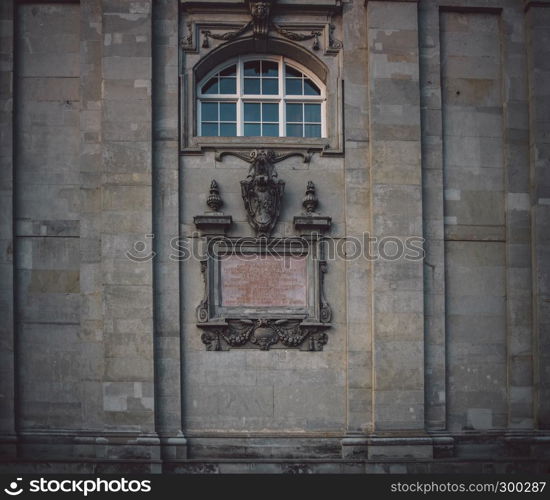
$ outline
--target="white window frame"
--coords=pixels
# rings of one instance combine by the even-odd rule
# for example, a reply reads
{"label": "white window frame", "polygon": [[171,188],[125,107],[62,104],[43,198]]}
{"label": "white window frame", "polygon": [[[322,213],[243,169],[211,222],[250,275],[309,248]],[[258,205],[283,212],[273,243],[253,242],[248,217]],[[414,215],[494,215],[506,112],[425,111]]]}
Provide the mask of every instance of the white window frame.
{"label": "white window frame", "polygon": [[[232,102],[236,103],[237,137],[254,137],[252,136],[244,136],[244,103],[279,103],[279,137],[287,137],[299,139],[301,137],[286,136],[286,103],[319,103],[321,107],[321,138],[327,138],[326,101],[326,86],[318,77],[301,64],[284,56],[251,54],[244,56],[240,56],[230,59],[219,65],[207,74],[197,85],[197,132],[199,137],[213,137],[211,136],[202,136],[202,119],[201,114],[202,102]],[[278,63],[278,95],[244,95],[244,62],[259,60],[273,61]],[[286,63],[301,72],[314,83],[320,89],[320,95],[285,95],[285,67]],[[202,94],[202,87],[215,75],[226,68],[236,63],[236,94]]]}

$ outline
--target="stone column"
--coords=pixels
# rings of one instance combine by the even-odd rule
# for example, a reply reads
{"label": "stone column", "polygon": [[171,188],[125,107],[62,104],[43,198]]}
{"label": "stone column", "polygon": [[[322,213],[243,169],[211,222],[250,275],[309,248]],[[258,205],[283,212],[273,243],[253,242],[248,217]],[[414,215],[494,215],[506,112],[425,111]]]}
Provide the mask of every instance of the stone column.
{"label": "stone column", "polygon": [[423,229],[426,255],[424,265],[425,281],[425,334],[426,408],[425,413],[427,430],[440,431],[446,429],[446,375],[445,282],[444,206],[442,112],[439,24],[439,5],[432,3],[424,3],[419,5],[420,73],[422,126]]}
{"label": "stone column", "polygon": [[530,182],[529,155],[528,90],[524,16],[520,5],[513,5],[512,8],[504,8],[501,15],[502,49],[502,61],[503,151],[505,175],[506,266],[506,297],[508,408],[507,428],[514,430],[511,434],[520,434],[533,429],[533,375],[532,274],[530,250]]}
{"label": "stone column", "polygon": [[178,0],[161,0],[154,3],[153,16],[153,187],[153,216],[155,256],[153,274],[155,309],[155,378],[156,428],[161,441],[162,458],[186,458],[186,441],[182,432],[180,317],[180,279],[179,262],[173,258],[178,255],[170,243],[179,236],[178,196],[179,179],[178,160],[178,91],[179,84],[178,67]]}
{"label": "stone column", "polygon": [[[354,2],[345,6],[343,12],[344,43],[343,60],[345,79],[345,100],[344,105],[346,117],[345,124],[345,200],[346,236],[350,243],[349,252],[356,252],[354,241],[365,243],[364,236],[370,228],[369,209],[368,129],[368,92],[366,67],[368,54],[367,47],[366,10],[361,2]],[[357,458],[365,455],[366,433],[372,430],[372,342],[369,303],[371,299],[369,288],[371,282],[369,261],[365,257],[365,253],[346,262],[347,334],[347,410],[346,435],[342,442],[343,456]]]}
{"label": "stone column", "polygon": [[104,342],[106,352],[103,386],[105,428],[116,429],[118,442],[138,446],[133,456],[156,458],[151,447],[158,444],[155,431],[154,403],[153,270],[151,250],[152,220],[152,109],[151,96],[152,62],[152,1],[126,2],[103,0],[103,97],[102,108],[103,160],[102,183],[102,217],[101,232],[102,244]]}
{"label": "stone column", "polygon": [[[390,437],[372,440],[368,456],[431,456],[431,440],[422,438],[424,427],[424,328],[423,259],[406,248],[410,238],[415,238],[418,246],[422,235],[421,123],[420,116],[418,8],[416,1],[386,1],[368,1],[367,9],[368,43],[369,128],[370,148],[372,236],[377,238],[378,256],[372,267],[372,303],[371,320],[373,336],[374,404],[373,410],[375,436],[384,434]],[[394,439],[404,434],[415,439]]]}
{"label": "stone column", "polygon": [[83,424],[85,429],[100,434],[103,428],[103,389],[102,384],[105,350],[103,344],[104,337],[102,268],[101,261],[101,233],[102,135],[101,131],[102,48],[103,44],[102,31],[101,0],[82,0],[80,18],[80,193],[80,286],[82,356],[89,361],[89,369],[82,373],[82,404]]}
{"label": "stone column", "polygon": [[0,70],[0,212],[2,216],[0,220],[0,319],[0,389],[0,457],[14,457],[16,452],[15,443],[15,408],[14,404],[15,392],[14,333],[13,224],[13,162],[13,87],[14,9],[13,0],[0,2],[0,56],[2,60],[2,66]]}
{"label": "stone column", "polygon": [[535,419],[538,429],[550,429],[550,200],[550,0],[525,0],[528,49],[528,71],[530,107],[529,117],[530,127],[531,214],[532,220],[531,235],[533,270],[534,331],[535,385],[539,389],[535,395]]}

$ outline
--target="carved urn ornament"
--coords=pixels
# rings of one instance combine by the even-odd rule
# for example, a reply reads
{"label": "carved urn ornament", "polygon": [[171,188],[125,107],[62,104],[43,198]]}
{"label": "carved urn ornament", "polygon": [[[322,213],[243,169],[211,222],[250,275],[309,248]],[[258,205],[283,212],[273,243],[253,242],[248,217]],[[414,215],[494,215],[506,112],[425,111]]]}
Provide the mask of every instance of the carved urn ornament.
{"label": "carved urn ornament", "polygon": [[314,183],[312,181],[308,181],[306,190],[306,194],[303,201],[303,206],[307,214],[311,214],[315,213],[315,211],[318,205],[318,201],[316,196]]}
{"label": "carved urn ornament", "polygon": [[209,195],[207,199],[207,206],[213,210],[214,212],[218,212],[223,204],[223,202],[220,196],[217,182],[213,179],[211,183]]}

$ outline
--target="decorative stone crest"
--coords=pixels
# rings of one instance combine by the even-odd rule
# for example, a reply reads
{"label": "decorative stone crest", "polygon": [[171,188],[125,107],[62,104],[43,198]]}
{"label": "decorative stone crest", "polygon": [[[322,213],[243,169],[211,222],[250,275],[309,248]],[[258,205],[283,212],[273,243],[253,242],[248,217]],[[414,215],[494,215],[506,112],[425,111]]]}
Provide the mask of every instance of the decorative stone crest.
{"label": "decorative stone crest", "polygon": [[249,221],[259,237],[268,237],[271,233],[278,219],[280,212],[280,207],[285,185],[284,181],[278,179],[273,162],[273,152],[261,150],[253,153],[251,167],[247,179],[241,181],[241,188],[242,196]]}
{"label": "decorative stone crest", "polygon": [[247,179],[241,181],[241,192],[249,222],[258,237],[269,237],[279,217],[281,203],[284,191],[285,182],[279,179],[275,168],[275,164],[289,157],[298,155],[303,157],[306,162],[310,158],[302,152],[291,152],[284,154],[277,154],[271,150],[254,150],[247,155],[242,153],[228,151],[218,154],[218,160],[227,155],[235,156],[251,164]]}

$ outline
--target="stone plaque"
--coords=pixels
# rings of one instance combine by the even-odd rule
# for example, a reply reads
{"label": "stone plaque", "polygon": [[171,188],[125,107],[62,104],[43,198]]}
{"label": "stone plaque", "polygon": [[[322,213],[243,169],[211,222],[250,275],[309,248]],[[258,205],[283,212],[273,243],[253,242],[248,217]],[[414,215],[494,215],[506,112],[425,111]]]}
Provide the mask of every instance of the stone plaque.
{"label": "stone plaque", "polygon": [[221,261],[221,306],[234,307],[307,307],[307,256],[294,256],[254,255],[253,257],[240,255],[225,255]]}

